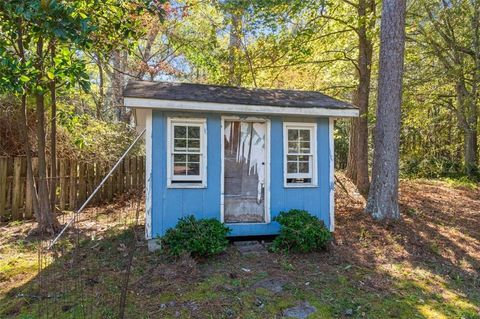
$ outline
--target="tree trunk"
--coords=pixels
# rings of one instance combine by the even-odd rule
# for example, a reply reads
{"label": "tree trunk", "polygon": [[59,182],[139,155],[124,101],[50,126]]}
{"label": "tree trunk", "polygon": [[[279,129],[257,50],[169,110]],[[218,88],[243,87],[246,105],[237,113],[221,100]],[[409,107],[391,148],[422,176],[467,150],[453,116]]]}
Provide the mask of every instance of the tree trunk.
{"label": "tree trunk", "polygon": [[378,88],[377,121],[375,126],[374,153],[372,171],[372,182],[369,193],[366,210],[376,219],[381,220],[386,219],[400,219],[398,200],[399,166],[399,148],[401,117],[402,87],[405,40],[405,22],[406,0],[383,0],[381,24],[380,47]]}
{"label": "tree trunk", "polygon": [[[22,137],[26,156],[27,180],[27,187],[29,187],[29,192],[33,198],[32,199],[32,204],[34,212],[39,212],[39,206],[37,192],[33,174],[32,159],[29,140],[28,133],[27,100],[26,92],[26,88],[24,86],[24,92],[21,98],[21,107],[19,117],[21,122],[19,128],[20,126],[20,134]],[[22,20],[18,18],[17,23],[18,32],[17,37],[17,44],[20,58],[20,62],[23,66],[25,62],[25,53],[23,39],[23,27]]]}
{"label": "tree trunk", "polygon": [[359,118],[352,119],[350,133],[350,141],[347,168],[347,175],[356,185],[360,193],[365,197],[367,196],[369,187],[368,160],[368,111],[370,88],[372,53],[373,50],[371,41],[368,34],[369,29],[373,27],[372,23],[368,22],[368,12],[375,12],[375,2],[370,0],[359,0],[358,5],[358,18],[359,22],[358,35],[359,46],[357,75],[359,83],[356,90],[353,103],[359,108]]}
{"label": "tree trunk", "polygon": [[30,187],[29,192],[32,196],[32,206],[35,213],[39,211],[39,206],[37,192],[33,172],[32,163],[32,159],[28,134],[27,108],[26,107],[26,96],[25,93],[22,97],[20,116],[20,133],[22,137],[26,156],[27,177],[27,187]]}
{"label": "tree trunk", "polygon": [[41,93],[37,93],[36,98],[37,131],[38,163],[38,175],[37,186],[39,205],[37,213],[36,211],[36,216],[38,224],[38,228],[39,232],[52,234],[59,228],[59,224],[56,218],[55,213],[51,208],[49,197],[47,181],[46,152],[45,123],[45,116],[44,95]]}
{"label": "tree trunk", "polygon": [[[50,176],[50,201],[51,211],[54,212],[56,211],[56,196],[57,174],[57,156],[56,152],[57,132],[57,120],[56,115],[57,111],[56,94],[56,82],[53,78],[50,84],[51,106],[51,124],[50,147],[50,161],[51,165]],[[51,59],[53,64],[55,54],[55,44],[52,44],[51,51]]]}
{"label": "tree trunk", "polygon": [[[55,215],[55,212],[51,210],[47,181],[46,152],[45,119],[45,113],[44,94],[40,92],[35,93],[36,103],[37,131],[38,174],[37,185],[38,205],[38,209],[35,213],[38,224],[38,231],[41,233],[48,233],[53,234],[59,227],[59,223]],[[43,41],[41,37],[37,44],[37,51],[38,61],[37,70],[43,70]]]}
{"label": "tree trunk", "polygon": [[237,68],[239,61],[239,55],[241,51],[241,43],[242,21],[242,15],[237,12],[232,12],[231,15],[230,36],[229,43],[229,75],[228,84],[232,86],[241,86],[241,72]]}
{"label": "tree trunk", "polygon": [[102,119],[102,115],[104,100],[105,93],[104,92],[104,75],[102,63],[99,56],[97,56],[97,64],[99,75],[99,96],[97,100],[96,107],[96,118],[98,119]]}
{"label": "tree trunk", "polygon": [[464,159],[464,168],[465,172],[468,176],[472,176],[476,172],[478,160],[477,154],[478,148],[477,135],[478,115],[475,97],[472,97],[466,87],[464,75],[458,77],[456,85],[457,105],[456,111],[459,124],[463,132],[464,138],[464,147],[463,151]]}
{"label": "tree trunk", "polygon": [[476,173],[477,165],[477,150],[478,146],[477,135],[477,131],[472,129],[472,130],[468,129],[464,131],[464,147],[465,169],[467,175],[471,176]]}
{"label": "tree trunk", "polygon": [[114,51],[112,58],[113,65],[112,80],[111,78],[113,93],[113,105],[117,112],[117,118],[119,121],[128,122],[129,120],[129,116],[123,102],[123,88],[125,80],[124,72],[125,68],[124,58],[120,51]]}

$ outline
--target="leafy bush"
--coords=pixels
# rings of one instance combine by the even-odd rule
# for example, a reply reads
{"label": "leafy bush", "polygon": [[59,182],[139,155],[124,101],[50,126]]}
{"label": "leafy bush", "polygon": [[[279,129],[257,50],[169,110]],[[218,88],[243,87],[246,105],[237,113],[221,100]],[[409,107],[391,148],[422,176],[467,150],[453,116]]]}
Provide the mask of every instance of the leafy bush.
{"label": "leafy bush", "polygon": [[205,257],[221,253],[228,247],[228,241],[226,237],[231,230],[216,219],[201,219],[197,220],[193,215],[179,219],[176,226],[167,230],[166,234],[161,239],[162,249],[168,254],[172,256],[178,256],[184,254],[189,254],[194,257]]}
{"label": "leafy bush", "polygon": [[293,209],[287,212],[281,212],[274,220],[281,224],[280,233],[275,239],[272,246],[273,250],[277,251],[281,250],[285,251],[302,252],[308,252],[317,251],[325,248],[327,244],[331,239],[331,234],[322,221],[304,210]]}

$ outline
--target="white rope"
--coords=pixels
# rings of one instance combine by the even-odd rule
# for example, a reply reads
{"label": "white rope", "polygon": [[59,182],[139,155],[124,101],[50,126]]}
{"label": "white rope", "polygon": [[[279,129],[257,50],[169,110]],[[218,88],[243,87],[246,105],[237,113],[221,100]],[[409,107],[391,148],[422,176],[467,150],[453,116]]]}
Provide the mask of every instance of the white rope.
{"label": "white rope", "polygon": [[53,240],[50,244],[47,249],[50,250],[55,244],[63,234],[66,230],[74,221],[76,216],[83,211],[83,210],[93,198],[107,180],[130,151],[133,147],[143,135],[147,129],[144,129],[136,138],[108,173],[103,179],[97,187],[76,212],[74,212],[74,216],[70,220]]}

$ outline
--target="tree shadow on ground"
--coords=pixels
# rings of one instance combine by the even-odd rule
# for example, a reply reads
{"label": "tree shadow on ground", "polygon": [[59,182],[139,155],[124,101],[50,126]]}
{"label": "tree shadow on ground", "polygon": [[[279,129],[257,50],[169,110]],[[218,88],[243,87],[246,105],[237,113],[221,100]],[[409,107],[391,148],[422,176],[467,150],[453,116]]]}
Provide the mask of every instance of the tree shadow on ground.
{"label": "tree shadow on ground", "polygon": [[353,209],[345,211],[346,205],[342,205],[338,214],[336,237],[340,239],[340,244],[336,248],[341,251],[336,255],[346,255],[352,264],[363,265],[369,269],[375,269],[381,279],[382,275],[389,280],[393,292],[412,291],[410,303],[415,305],[421,316],[453,318],[480,318],[480,284],[479,280],[480,262],[479,236],[480,226],[480,197],[477,191],[467,192],[435,183],[403,182],[401,188],[401,201],[402,221],[382,224],[375,221],[363,211],[362,205],[353,205]]}

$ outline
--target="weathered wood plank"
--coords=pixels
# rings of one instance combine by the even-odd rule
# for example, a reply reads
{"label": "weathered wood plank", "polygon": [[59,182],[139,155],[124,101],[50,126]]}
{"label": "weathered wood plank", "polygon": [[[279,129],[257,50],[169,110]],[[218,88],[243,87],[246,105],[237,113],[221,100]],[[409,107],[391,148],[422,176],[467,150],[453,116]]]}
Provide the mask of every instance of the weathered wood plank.
{"label": "weathered wood plank", "polygon": [[85,162],[79,162],[78,169],[79,167],[79,175],[78,173],[79,178],[78,183],[78,202],[77,202],[79,205],[85,201],[86,197],[86,166]]}
{"label": "weathered wood plank", "polygon": [[25,173],[25,211],[24,213],[25,219],[31,219],[33,215],[33,195],[30,181],[28,179],[27,173]]}
{"label": "weathered wood plank", "polygon": [[[96,162],[98,163],[95,163],[95,175],[94,179],[95,179],[94,183],[95,185],[95,189],[99,185],[102,179],[102,166],[100,162]],[[96,196],[95,194],[94,202],[98,203],[102,201],[103,197],[102,193],[103,191],[103,187],[97,192]]]}
{"label": "weathered wood plank", "polygon": [[[113,197],[113,180],[112,176],[114,175],[112,175],[107,179],[106,184],[106,190],[107,192],[106,197],[107,201],[111,201]],[[111,167],[111,163],[109,162],[106,163],[105,172],[105,176],[110,171]]]}
{"label": "weathered wood plank", "polygon": [[125,184],[126,192],[132,191],[131,190],[131,183],[130,164],[130,157],[126,157],[125,160],[124,165],[125,175]]}
{"label": "weathered wood plank", "polygon": [[22,194],[21,171],[22,167],[22,157],[15,157],[13,164],[13,182],[12,203],[11,216],[11,220],[21,220],[22,218],[20,211],[20,207],[23,203],[21,198]]}
{"label": "weathered wood plank", "polygon": [[7,190],[7,158],[3,157],[0,157],[0,221],[5,221],[6,219],[6,210]]}
{"label": "weathered wood plank", "polygon": [[124,165],[124,161],[122,161],[117,168],[118,172],[117,184],[118,186],[118,192],[121,194],[123,194],[125,190],[125,184]]}
{"label": "weathered wood plank", "polygon": [[140,182],[140,186],[142,187],[142,190],[145,186],[145,156],[140,156],[140,174],[139,178]]}
{"label": "weathered wood plank", "polygon": [[137,176],[138,176],[137,171],[137,157],[135,156],[133,156],[129,159],[131,160],[130,163],[131,167],[130,168],[132,184],[131,184],[133,192],[134,190],[135,192],[138,185]]}
{"label": "weathered wood plank", "polygon": [[87,187],[86,188],[86,193],[87,197],[91,195],[89,194],[92,194],[94,187],[94,165],[91,163],[87,163],[86,166],[86,183]]}
{"label": "weathered wood plank", "polygon": [[116,169],[112,174],[110,178],[111,178],[112,185],[111,183],[112,190],[112,194],[114,195],[117,194],[118,184],[117,186],[118,176],[118,169]]}
{"label": "weathered wood plank", "polygon": [[70,172],[69,176],[70,180],[69,191],[69,208],[70,210],[74,210],[78,207],[76,207],[77,203],[77,162],[74,160],[70,160]]}
{"label": "weathered wood plank", "polygon": [[61,159],[59,160],[60,164],[59,174],[60,182],[60,192],[59,205],[61,211],[65,210],[67,205],[68,187],[67,179],[68,163],[66,159]]}

